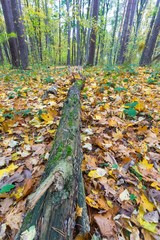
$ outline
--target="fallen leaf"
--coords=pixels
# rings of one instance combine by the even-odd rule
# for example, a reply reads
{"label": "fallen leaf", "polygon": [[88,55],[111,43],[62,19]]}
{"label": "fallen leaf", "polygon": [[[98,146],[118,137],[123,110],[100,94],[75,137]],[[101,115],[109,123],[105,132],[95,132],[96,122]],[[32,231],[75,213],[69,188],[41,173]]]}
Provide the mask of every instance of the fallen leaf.
{"label": "fallen leaf", "polygon": [[96,214],[94,217],[94,219],[98,226],[103,237],[112,237],[116,236],[116,233],[117,231],[115,223],[112,219],[112,216],[109,212],[103,215],[101,214]]}

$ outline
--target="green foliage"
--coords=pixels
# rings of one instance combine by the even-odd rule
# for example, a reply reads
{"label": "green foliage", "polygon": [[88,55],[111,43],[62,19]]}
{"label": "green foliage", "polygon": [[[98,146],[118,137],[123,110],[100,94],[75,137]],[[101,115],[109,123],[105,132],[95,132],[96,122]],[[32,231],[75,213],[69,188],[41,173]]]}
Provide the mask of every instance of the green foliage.
{"label": "green foliage", "polygon": [[113,164],[112,167],[114,169],[118,169],[118,164]]}
{"label": "green foliage", "polygon": [[153,71],[150,75],[148,79],[147,78],[147,83],[150,84],[158,84],[160,77],[160,75],[158,71]]}
{"label": "green foliage", "polygon": [[127,89],[123,87],[117,87],[113,89],[117,92],[126,91]]}
{"label": "green foliage", "polygon": [[55,82],[53,77],[51,76],[47,76],[49,77],[44,78],[44,82],[47,83],[54,83]]}
{"label": "green foliage", "polygon": [[22,115],[24,117],[31,115],[31,109],[30,108],[28,109],[22,110],[17,112],[16,114],[18,115]]}
{"label": "green foliage", "polygon": [[15,185],[11,184],[8,184],[4,186],[0,189],[0,194],[10,192],[11,189],[15,188]]}
{"label": "green foliage", "polygon": [[130,199],[131,201],[135,201],[137,197],[136,195],[132,194],[130,194]]}
{"label": "green foliage", "polygon": [[125,108],[124,113],[130,117],[135,117],[137,115],[137,111],[133,108],[128,108],[130,109],[126,109]]}
{"label": "green foliage", "polygon": [[136,100],[135,102],[127,103],[125,105],[126,107],[135,108],[133,107],[137,106],[138,102]]}

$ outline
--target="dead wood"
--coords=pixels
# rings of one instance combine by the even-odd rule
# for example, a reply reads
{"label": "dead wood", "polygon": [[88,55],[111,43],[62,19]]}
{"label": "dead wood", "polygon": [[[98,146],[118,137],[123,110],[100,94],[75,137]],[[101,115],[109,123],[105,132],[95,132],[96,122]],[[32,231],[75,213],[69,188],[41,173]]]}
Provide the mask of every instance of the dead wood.
{"label": "dead wood", "polygon": [[[62,116],[60,122],[54,141],[50,156],[39,186],[35,192],[28,198],[28,212],[25,217],[20,231],[15,239],[20,240],[27,239],[24,237],[31,235],[31,239],[46,240],[56,240],[73,239],[74,232],[77,224],[80,233],[85,233],[89,231],[89,225],[86,207],[82,174],[81,171],[81,163],[83,155],[82,152],[80,136],[80,92],[84,84],[83,80],[77,80],[70,89],[66,100],[63,107]],[[76,210],[77,204],[82,210],[82,216],[76,216]]]}

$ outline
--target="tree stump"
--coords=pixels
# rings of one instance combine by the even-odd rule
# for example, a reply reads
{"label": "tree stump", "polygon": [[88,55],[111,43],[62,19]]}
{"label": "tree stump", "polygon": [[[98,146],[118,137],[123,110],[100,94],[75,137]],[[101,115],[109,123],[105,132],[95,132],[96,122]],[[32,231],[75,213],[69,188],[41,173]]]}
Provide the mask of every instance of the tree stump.
{"label": "tree stump", "polygon": [[[80,136],[80,92],[84,84],[83,80],[77,80],[70,89],[66,100],[63,107],[61,120],[58,128],[46,167],[39,186],[36,191],[29,197],[27,206],[28,208],[28,212],[25,217],[21,228],[16,238],[18,240],[25,240],[27,235],[32,237],[28,239],[41,240],[72,240],[77,221],[80,234],[81,233],[85,233],[89,231],[89,223],[86,208],[85,198],[81,168],[81,163],[83,155],[82,152]],[[76,217],[76,209],[77,205],[82,211],[81,216]]]}

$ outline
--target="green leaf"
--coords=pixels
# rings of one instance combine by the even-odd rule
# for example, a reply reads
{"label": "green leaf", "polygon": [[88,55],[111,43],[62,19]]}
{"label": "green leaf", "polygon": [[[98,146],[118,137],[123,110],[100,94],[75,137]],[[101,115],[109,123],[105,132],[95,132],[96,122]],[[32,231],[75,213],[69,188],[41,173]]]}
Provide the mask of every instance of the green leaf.
{"label": "green leaf", "polygon": [[134,108],[138,103],[136,100],[135,102],[127,103],[124,105],[127,107]]}
{"label": "green leaf", "polygon": [[118,169],[118,165],[117,164],[113,164],[112,167],[114,169]]}
{"label": "green leaf", "polygon": [[137,111],[133,108],[128,108],[130,109],[125,109],[124,112],[125,114],[131,117],[135,117],[137,115]]}
{"label": "green leaf", "polygon": [[8,184],[4,186],[3,186],[0,191],[1,195],[3,193],[7,193],[8,192],[16,186],[12,184]]}
{"label": "green leaf", "polygon": [[130,200],[132,201],[136,200],[137,196],[133,194],[130,194]]}
{"label": "green leaf", "polygon": [[120,87],[116,87],[114,90],[118,92],[125,91],[126,89],[127,88]]}

